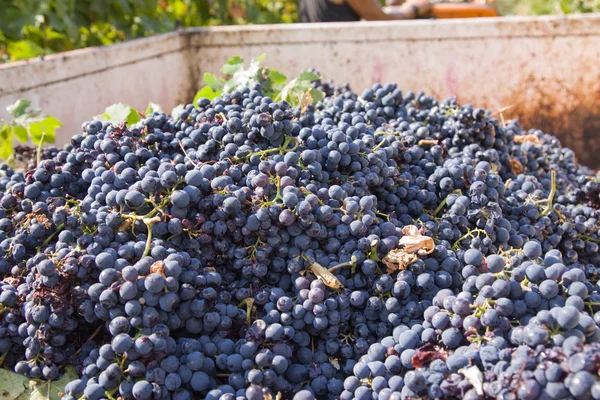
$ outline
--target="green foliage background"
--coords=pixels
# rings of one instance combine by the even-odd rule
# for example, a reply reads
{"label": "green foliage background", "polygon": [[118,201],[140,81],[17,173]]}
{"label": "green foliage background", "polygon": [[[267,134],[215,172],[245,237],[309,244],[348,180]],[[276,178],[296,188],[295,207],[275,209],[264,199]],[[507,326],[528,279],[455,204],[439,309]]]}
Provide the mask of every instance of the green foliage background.
{"label": "green foliage background", "polygon": [[600,0],[497,0],[497,5],[500,12],[504,15],[512,14],[521,15],[538,15],[561,14],[586,13],[600,12]]}
{"label": "green foliage background", "polygon": [[[90,46],[107,45],[128,39],[148,36],[172,31],[180,27],[243,24],[284,23],[294,22],[297,17],[295,0],[85,0],[0,0],[0,60],[5,61],[12,61]],[[244,13],[237,13],[235,9],[241,9]]]}
{"label": "green foliage background", "polygon": [[[14,61],[88,46],[107,45],[132,38],[137,38],[172,31],[180,27],[243,24],[288,23],[297,21],[297,0],[0,0],[0,62]],[[541,14],[563,14],[600,11],[600,0],[496,0],[502,14],[536,15]]]}

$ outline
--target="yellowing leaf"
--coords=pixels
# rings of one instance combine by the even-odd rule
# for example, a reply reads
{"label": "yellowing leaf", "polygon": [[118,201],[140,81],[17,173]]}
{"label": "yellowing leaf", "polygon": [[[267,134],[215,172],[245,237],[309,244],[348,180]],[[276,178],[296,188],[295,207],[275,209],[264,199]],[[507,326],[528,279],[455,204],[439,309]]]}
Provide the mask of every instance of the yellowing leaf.
{"label": "yellowing leaf", "polygon": [[433,252],[435,246],[434,242],[432,238],[427,236],[421,235],[419,228],[414,225],[409,225],[402,229],[404,236],[400,239],[399,244],[403,246],[406,253],[417,253],[421,255],[429,254]]}
{"label": "yellowing leaf", "polygon": [[418,257],[414,254],[409,254],[403,249],[394,249],[389,252],[381,261],[387,266],[387,273],[390,274],[398,270],[404,270],[411,264],[417,261]]}
{"label": "yellowing leaf", "polygon": [[311,270],[318,278],[324,282],[326,286],[336,289],[338,288],[342,288],[343,286],[336,276],[332,273],[326,268],[315,262],[310,265]]}

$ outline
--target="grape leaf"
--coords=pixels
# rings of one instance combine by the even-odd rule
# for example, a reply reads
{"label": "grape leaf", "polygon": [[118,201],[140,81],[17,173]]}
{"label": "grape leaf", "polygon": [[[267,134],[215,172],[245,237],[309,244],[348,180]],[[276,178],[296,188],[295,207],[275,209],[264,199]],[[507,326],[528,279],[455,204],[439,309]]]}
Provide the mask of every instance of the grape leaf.
{"label": "grape leaf", "polygon": [[104,113],[96,117],[95,118],[103,122],[108,122],[113,124],[117,124],[122,122],[126,122],[130,125],[139,122],[141,118],[137,111],[131,107],[125,104],[119,103],[107,107],[104,112]]}
{"label": "grape leaf", "polygon": [[[7,400],[15,400],[21,397],[26,392],[29,379],[23,376],[4,368],[0,368],[0,399]],[[26,399],[29,397],[23,397]]]}
{"label": "grape leaf", "polygon": [[314,105],[315,104],[324,99],[324,94],[322,91],[315,88],[311,88],[313,89],[310,89],[310,94],[313,100],[312,104]]}
{"label": "grape leaf", "polygon": [[25,99],[19,99],[13,104],[6,107],[6,109],[9,113],[15,117],[18,117],[27,113],[26,109],[32,104],[29,100]]}
{"label": "grape leaf", "polygon": [[212,100],[221,95],[221,93],[214,90],[209,86],[205,86],[199,91],[196,94],[193,101],[194,106],[198,107],[197,106],[198,99],[199,100],[203,98],[206,98],[212,101]]}
{"label": "grape leaf", "polygon": [[303,81],[314,81],[319,80],[322,78],[320,76],[312,72],[306,71],[304,72],[302,72],[298,78],[298,80]]}
{"label": "grape leaf", "polygon": [[152,102],[151,101],[148,105],[148,106],[145,111],[145,114],[148,115],[154,112],[160,113],[161,111],[162,113],[162,109],[160,105]]}
{"label": "grape leaf", "polygon": [[278,71],[273,69],[269,69],[268,71],[268,75],[269,81],[273,84],[279,84],[284,83],[287,81],[287,77],[282,73]]}
{"label": "grape leaf", "polygon": [[221,68],[221,72],[227,75],[232,75],[242,69],[244,64],[244,60],[240,57],[239,56],[235,56],[226,62],[226,64]]}
{"label": "grape leaf", "polygon": [[28,384],[29,392],[25,393],[15,400],[60,400],[62,396],[58,394],[63,392],[66,384],[78,378],[78,376],[75,370],[74,366],[67,366],[63,375],[60,380],[54,381],[30,380]]}
{"label": "grape leaf", "polygon": [[419,228],[414,225],[405,226],[402,230],[404,236],[400,239],[399,244],[403,246],[406,253],[412,254],[417,253],[422,255],[431,254],[435,247],[434,241],[431,237],[425,236],[420,233]]}
{"label": "grape leaf", "polygon": [[209,73],[204,73],[203,78],[204,81],[206,85],[207,85],[215,91],[219,91],[220,87],[217,77],[213,74]]}
{"label": "grape leaf", "polygon": [[25,127],[13,125],[12,127],[11,125],[12,134],[22,143],[23,143],[27,142],[29,138],[28,135],[27,129]]}
{"label": "grape leaf", "polygon": [[13,153],[13,140],[11,132],[10,126],[6,124],[2,124],[0,127],[0,159],[7,160]]}
{"label": "grape leaf", "polygon": [[331,288],[337,289],[338,288],[342,288],[343,286],[336,276],[326,268],[315,262],[310,265],[311,270],[319,279],[323,281],[325,285]]}
{"label": "grape leaf", "polygon": [[180,104],[174,108],[173,109],[171,113],[172,117],[177,120],[185,108],[184,104]]}
{"label": "grape leaf", "polygon": [[42,141],[43,136],[43,143],[54,143],[56,138],[55,132],[58,127],[62,126],[59,120],[52,116],[45,116],[41,121],[35,122],[29,125],[28,129],[32,139],[33,143],[38,144]]}

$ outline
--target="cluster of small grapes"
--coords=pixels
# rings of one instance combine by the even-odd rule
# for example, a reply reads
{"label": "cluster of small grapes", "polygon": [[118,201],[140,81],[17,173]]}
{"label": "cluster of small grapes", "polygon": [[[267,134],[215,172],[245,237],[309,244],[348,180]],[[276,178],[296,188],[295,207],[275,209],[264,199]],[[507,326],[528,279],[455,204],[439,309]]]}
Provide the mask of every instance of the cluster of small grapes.
{"label": "cluster of small grapes", "polygon": [[[592,171],[575,163],[573,153],[550,136],[493,118],[489,112],[450,99],[440,102],[422,93],[403,93],[395,84],[375,85],[358,95],[345,86],[314,82],[328,96],[314,106],[295,108],[264,95],[259,85],[186,106],[177,119],[157,112],[131,127],[88,121],[64,150],[48,149],[40,163],[20,173],[0,164],[0,347],[5,366],[29,377],[56,380],[66,365],[75,365],[80,378],[65,386],[64,399],[262,399],[267,398],[322,399],[503,398],[600,398],[597,379],[600,337],[598,183]],[[394,265],[386,257],[399,250],[408,260]],[[405,228],[415,225],[420,236],[411,236]]]}

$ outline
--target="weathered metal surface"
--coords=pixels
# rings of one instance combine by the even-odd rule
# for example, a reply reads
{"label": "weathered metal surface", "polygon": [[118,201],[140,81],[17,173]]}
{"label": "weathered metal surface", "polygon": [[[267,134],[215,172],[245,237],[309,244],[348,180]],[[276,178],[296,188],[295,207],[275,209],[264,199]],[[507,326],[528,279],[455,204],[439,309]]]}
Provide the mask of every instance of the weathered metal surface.
{"label": "weathered metal surface", "polygon": [[236,54],[248,59],[263,53],[268,54],[265,63],[293,77],[308,67],[316,67],[327,78],[340,82],[349,82],[354,89],[360,90],[376,81],[397,82],[403,90],[424,91],[439,97],[454,95],[460,100],[497,110],[510,106],[503,114],[504,118],[519,117],[525,126],[540,128],[559,137],[563,143],[573,148],[581,161],[591,166],[600,167],[600,158],[594,156],[600,149],[600,16],[589,15],[569,17],[495,18],[460,20],[384,22],[272,26],[226,27],[187,30],[180,34],[170,34],[101,49],[91,49],[54,56],[45,60],[0,67],[0,116],[5,105],[21,97],[26,97],[64,121],[68,128],[62,131],[59,142],[64,143],[85,118],[98,113],[113,102],[126,102],[143,109],[148,101],[160,102],[166,110],[191,96],[200,85],[203,71],[216,72],[227,59]]}
{"label": "weathered metal surface", "polygon": [[93,48],[58,54],[44,58],[23,62],[0,65],[0,117],[8,117],[4,107],[20,98],[26,98],[32,101],[33,106],[38,107],[60,119],[65,126],[58,131],[57,144],[62,145],[70,140],[71,136],[79,131],[83,121],[103,112],[106,106],[119,102],[125,103],[144,111],[150,100],[168,107],[173,107],[188,98],[191,90],[190,62],[187,58],[187,37],[179,34],[168,34],[153,38],[133,41],[113,46]]}

